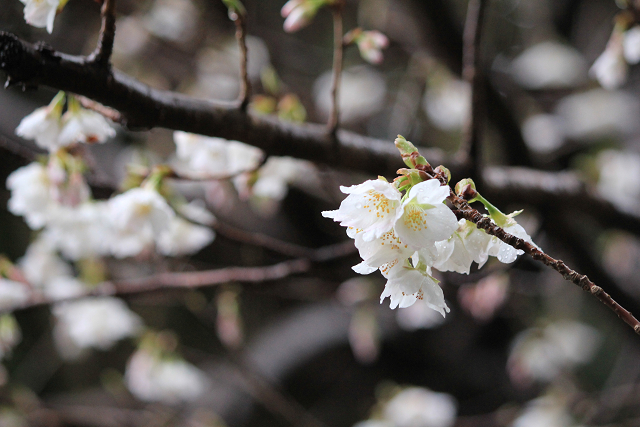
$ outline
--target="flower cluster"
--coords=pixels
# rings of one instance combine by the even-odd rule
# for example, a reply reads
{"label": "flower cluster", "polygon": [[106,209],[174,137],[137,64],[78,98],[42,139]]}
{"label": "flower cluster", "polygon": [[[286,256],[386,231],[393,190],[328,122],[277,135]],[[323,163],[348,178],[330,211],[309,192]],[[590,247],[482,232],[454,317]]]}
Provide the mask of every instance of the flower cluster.
{"label": "flower cluster", "polygon": [[386,48],[389,44],[389,39],[382,33],[378,31],[364,31],[360,28],[356,28],[346,33],[343,39],[343,44],[348,45],[352,43],[356,43],[359,49],[362,58],[370,63],[377,64],[381,63],[383,59],[382,49]]}
{"label": "flower cluster", "polygon": [[[80,104],[74,96],[66,96],[65,92],[59,92],[53,99],[49,105],[37,109],[32,113],[24,118],[16,129],[16,134],[24,138],[35,140],[36,144],[54,154],[58,149],[78,143],[102,143],[115,135],[115,131],[103,116],[93,111],[82,108]],[[67,111],[62,114],[66,101]]]}
{"label": "flower cluster", "polygon": [[326,5],[331,4],[336,0],[290,0],[281,8],[281,14],[285,21],[283,27],[286,32],[295,32],[308,25],[315,16],[319,9]]}
{"label": "flower cluster", "polygon": [[629,28],[627,23],[624,18],[620,18],[615,26],[605,49],[601,55],[595,61],[590,70],[590,75],[598,80],[602,87],[606,89],[616,89],[625,83],[627,79],[629,66],[640,62],[640,26],[636,25]]}
{"label": "flower cluster", "polygon": [[[395,144],[406,157],[407,164],[415,168],[401,170],[402,175],[391,184],[382,177],[349,187],[341,187],[342,192],[348,195],[338,210],[322,212],[323,216],[334,219],[347,228],[347,235],[353,239],[363,261],[352,268],[359,274],[368,274],[378,270],[388,279],[380,300],[390,297],[390,308],[411,306],[418,300],[424,300],[428,306],[444,315],[449,311],[437,279],[432,276],[432,268],[468,274],[474,261],[481,267],[491,255],[506,263],[513,262],[522,251],[510,246],[464,219],[458,220],[456,216],[444,202],[451,192],[449,185],[442,186],[438,179],[429,179],[425,172],[414,167],[427,164],[411,143],[399,136]],[[475,200],[480,201],[486,206],[493,221],[509,233],[531,242],[524,229],[509,216],[503,214],[476,193]]]}

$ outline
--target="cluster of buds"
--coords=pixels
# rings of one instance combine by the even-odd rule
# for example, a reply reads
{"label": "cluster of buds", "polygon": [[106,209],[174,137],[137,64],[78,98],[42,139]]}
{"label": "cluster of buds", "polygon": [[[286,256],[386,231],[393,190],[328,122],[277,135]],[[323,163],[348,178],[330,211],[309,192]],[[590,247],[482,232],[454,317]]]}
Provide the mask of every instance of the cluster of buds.
{"label": "cluster of buds", "polygon": [[[347,235],[353,239],[363,261],[352,268],[359,274],[368,274],[378,270],[388,279],[380,300],[390,296],[391,308],[408,307],[420,299],[444,316],[449,310],[445,302],[443,292],[432,273],[432,269],[468,274],[474,261],[480,267],[492,256],[505,263],[513,262],[522,253],[464,219],[459,220],[445,202],[452,192],[448,184],[450,177],[449,171],[441,166],[433,169],[412,143],[400,136],[394,141],[408,167],[398,171],[400,176],[391,183],[382,177],[349,187],[341,187],[341,191],[348,195],[337,210],[323,212],[323,216],[334,219],[347,228]],[[478,193],[472,180],[466,179],[457,184],[456,189],[460,196],[466,196],[470,202],[480,201],[486,208],[492,221],[509,233],[532,243],[525,230],[512,218],[521,212],[504,215]]]}

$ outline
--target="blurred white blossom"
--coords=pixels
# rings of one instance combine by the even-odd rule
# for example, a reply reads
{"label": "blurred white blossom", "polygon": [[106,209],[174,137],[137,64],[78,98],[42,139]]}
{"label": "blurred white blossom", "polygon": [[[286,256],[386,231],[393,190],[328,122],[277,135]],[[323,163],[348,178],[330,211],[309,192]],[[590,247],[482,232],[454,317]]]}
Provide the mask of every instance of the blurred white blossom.
{"label": "blurred white blossom", "polygon": [[109,297],[91,297],[75,301],[63,302],[54,305],[52,309],[53,314],[57,320],[54,333],[58,347],[63,355],[72,357],[78,355],[80,350],[87,348],[95,348],[103,350],[109,349],[118,341],[124,338],[134,336],[139,332],[142,326],[142,320],[127,307],[123,301],[117,298]]}
{"label": "blurred white blossom", "polygon": [[59,147],[58,140],[62,125],[61,119],[62,115],[62,110],[65,104],[65,92],[59,92],[47,106],[38,108],[28,115],[23,118],[15,131],[17,135],[26,139],[34,139],[37,145],[52,152],[56,151]]}
{"label": "blurred white blossom", "polygon": [[568,88],[579,86],[586,81],[587,73],[587,64],[581,54],[573,47],[554,41],[546,41],[528,48],[515,58],[511,64],[511,73],[516,81],[524,88],[534,90]]}
{"label": "blurred white blossom", "polygon": [[16,308],[27,302],[29,298],[29,291],[27,285],[19,282],[0,277],[0,310],[4,311]]}
{"label": "blurred white blossom", "polygon": [[8,208],[11,213],[23,216],[28,226],[33,229],[38,229],[44,226],[51,211],[52,206],[54,203],[50,196],[50,183],[46,167],[37,162],[33,162],[14,171],[8,176],[6,186],[11,192],[11,196],[8,202]]}
{"label": "blurred white blossom", "polygon": [[175,213],[164,199],[157,191],[147,188],[134,188],[114,197],[108,201],[108,217],[113,234],[111,241],[111,253],[118,258],[134,256],[155,242],[157,237],[168,230]]}
{"label": "blurred white blossom", "polygon": [[620,208],[629,211],[636,209],[640,206],[640,155],[627,151],[605,150],[598,154],[597,161],[599,173],[599,177],[597,187],[600,196],[610,201]]}
{"label": "blurred white blossom", "polygon": [[135,352],[127,363],[125,375],[125,380],[128,388],[134,396],[141,400],[169,404],[176,404],[183,401],[192,401],[199,397],[208,387],[208,382],[204,373],[194,366],[183,360],[176,357],[168,359],[164,359],[144,349]]}
{"label": "blurred white blossom", "polygon": [[510,427],[570,427],[576,425],[562,400],[557,397],[549,395],[529,401],[523,412],[513,422]]}
{"label": "blurred white blossom", "polygon": [[172,41],[184,43],[188,41],[194,36],[197,26],[193,24],[198,20],[198,11],[191,0],[155,0],[151,9],[142,19],[143,26],[150,32],[158,37]]}
{"label": "blurred white blossom", "polygon": [[426,92],[423,102],[423,107],[432,123],[439,128],[448,131],[461,129],[468,117],[470,109],[471,97],[471,90],[467,82],[454,78],[450,78],[436,86],[430,86]]}
{"label": "blurred white blossom", "polygon": [[640,60],[640,26],[636,25],[624,33],[623,46],[623,50],[624,56],[628,64],[637,64]]}
{"label": "blurred white blossom", "polygon": [[[346,69],[342,75],[339,96],[340,120],[345,123],[354,123],[367,118],[381,110],[386,96],[386,83],[382,75],[366,65]],[[331,110],[331,92],[332,72],[325,72],[314,82],[313,91],[317,111],[324,119],[328,118]]]}
{"label": "blurred white blossom", "polygon": [[552,323],[543,328],[533,328],[523,331],[515,338],[508,361],[508,368],[511,378],[516,382],[525,384],[533,380],[550,381],[563,371],[588,362],[592,358],[600,343],[601,337],[597,330],[592,327],[579,322],[566,320]]}
{"label": "blurred white blossom", "polygon": [[619,31],[614,29],[610,39],[604,51],[596,60],[593,64],[589,72],[592,78],[596,78],[602,87],[609,90],[616,89],[626,82],[628,73],[628,65],[625,59],[623,45],[623,35]]}
{"label": "blurred white blossom", "polygon": [[58,139],[58,146],[66,146],[77,143],[104,143],[108,139],[114,137],[116,133],[105,117],[98,113],[81,107],[74,97],[69,96],[69,107],[62,117],[62,127]]}
{"label": "blurred white blossom", "polygon": [[262,150],[237,141],[231,141],[220,138],[208,137],[177,131],[173,133],[176,146],[176,154],[177,158],[173,166],[179,173],[189,176],[205,178],[228,177],[257,168],[263,156]]}
{"label": "blurred white blossom", "polygon": [[384,409],[384,417],[388,420],[396,427],[449,427],[453,425],[455,421],[457,412],[457,405],[455,399],[451,395],[444,393],[438,393],[422,387],[408,387],[397,394],[389,401]]}
{"label": "blurred white blossom", "polygon": [[215,233],[210,228],[200,225],[194,224],[182,218],[176,216],[171,219],[168,228],[157,237],[157,249],[161,254],[169,256],[180,256],[195,253],[211,243],[215,237]]}

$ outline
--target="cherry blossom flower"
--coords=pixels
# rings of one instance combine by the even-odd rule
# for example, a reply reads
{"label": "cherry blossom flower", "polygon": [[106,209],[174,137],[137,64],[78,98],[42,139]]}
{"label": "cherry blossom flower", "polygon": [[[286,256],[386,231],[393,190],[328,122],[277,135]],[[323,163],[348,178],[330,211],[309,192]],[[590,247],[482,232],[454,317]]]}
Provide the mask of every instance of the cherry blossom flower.
{"label": "cherry blossom flower", "polygon": [[462,218],[458,223],[458,228],[449,239],[440,241],[435,243],[438,253],[437,259],[434,264],[433,267],[441,271],[452,271],[463,274],[469,274],[470,268],[474,260],[477,263],[479,268],[483,266],[487,260],[489,255],[489,250],[493,245],[493,237],[482,230],[477,228],[474,224]]}
{"label": "cherry blossom flower", "polygon": [[386,405],[384,409],[384,417],[388,420],[396,427],[413,427],[417,426],[440,427],[449,427],[453,425],[456,419],[457,405],[455,400],[451,395],[444,393],[438,393],[422,387],[408,387],[395,395]]}
{"label": "cherry blossom flower", "polygon": [[125,381],[128,388],[134,396],[143,401],[160,402],[167,404],[176,404],[182,401],[192,401],[199,397],[208,387],[208,383],[205,379],[205,374],[196,367],[181,359],[174,357],[170,359],[163,359],[157,355],[145,349],[140,349],[134,353],[128,362],[125,373]]}
{"label": "cherry blossom flower", "polygon": [[23,216],[28,226],[33,229],[38,229],[44,226],[51,212],[50,208],[54,202],[50,196],[50,183],[46,168],[41,164],[36,161],[26,166],[17,169],[8,176],[6,185],[11,192],[11,196],[8,202],[8,208],[11,213]]}
{"label": "cherry blossom flower", "polygon": [[73,96],[68,96],[68,109],[61,118],[62,126],[58,139],[59,146],[66,146],[77,143],[102,143],[115,136],[116,132],[109,124],[105,117],[94,111],[82,108],[77,100]]}
{"label": "cherry blossom flower", "polygon": [[237,141],[231,141],[220,138],[208,137],[176,131],[174,137],[177,158],[173,166],[181,175],[208,178],[222,178],[253,170],[257,168],[263,156],[262,150]]}
{"label": "cherry blossom flower", "polygon": [[450,190],[448,186],[441,186],[439,181],[432,179],[420,183],[412,187],[396,214],[396,219],[394,227],[397,236],[405,243],[417,250],[431,246],[437,241],[448,239],[458,227],[458,221],[455,215],[443,202],[449,194]]}
{"label": "cherry blossom flower", "polygon": [[618,30],[614,29],[606,48],[600,56],[596,59],[589,72],[592,77],[596,78],[602,87],[609,90],[616,89],[626,82],[628,71],[628,66],[624,56],[623,47],[623,37]]}
{"label": "cherry blossom flower", "polygon": [[175,213],[169,206],[163,197],[155,190],[148,188],[134,188],[108,200],[108,217],[114,234],[111,243],[111,251],[113,255],[120,258],[137,255],[144,249],[155,242],[155,237],[168,230]]}
{"label": "cherry blossom flower", "polygon": [[444,294],[436,279],[432,277],[430,268],[418,269],[409,265],[409,260],[402,263],[398,262],[392,262],[381,267],[380,270],[384,276],[388,279],[383,292],[380,298],[381,302],[388,296],[390,299],[390,308],[394,309],[397,307],[403,308],[411,306],[418,300],[422,300],[431,308],[439,312],[444,317],[446,312],[450,311],[444,300]]}
{"label": "cherry blossom flower", "polygon": [[66,355],[72,357],[79,354],[80,350],[87,348],[97,348],[103,350],[109,349],[119,340],[127,337],[134,336],[140,331],[142,324],[141,319],[127,307],[122,300],[111,297],[92,297],[74,301],[64,302],[54,305],[52,311],[57,320],[54,333],[60,350]]}
{"label": "cherry blossom flower", "polygon": [[321,212],[324,217],[331,218],[335,221],[340,221],[340,225],[362,230],[364,241],[370,241],[381,236],[391,230],[396,219],[396,211],[401,205],[401,194],[394,185],[381,179],[376,180],[368,180],[361,184],[348,187],[340,187],[341,191],[348,195],[342,202],[338,210]]}
{"label": "cherry blossom flower", "polygon": [[29,24],[35,27],[47,29],[48,33],[52,33],[55,16],[58,9],[61,8],[61,0],[19,0],[25,5],[24,12],[25,21]]}
{"label": "cherry blossom flower", "polygon": [[[489,255],[497,257],[500,262],[505,263],[511,263],[515,261],[519,255],[523,254],[524,250],[517,249],[493,236],[493,241],[488,251]],[[523,227],[513,221],[513,224],[501,227],[507,232],[532,244],[536,247],[538,247],[532,240]]]}
{"label": "cherry blossom flower", "polygon": [[65,104],[65,92],[59,92],[48,105],[37,109],[30,114],[24,117],[16,129],[16,134],[21,137],[35,140],[37,145],[54,153],[59,148],[58,139],[62,126],[61,117],[63,108]]}
{"label": "cherry blossom flower", "polygon": [[177,256],[195,253],[211,243],[215,239],[215,234],[210,228],[200,225],[194,224],[179,217],[173,217],[170,222],[168,229],[159,235],[157,241],[157,249],[161,254],[169,256]]}
{"label": "cherry blossom flower", "polygon": [[5,311],[17,308],[28,301],[29,297],[29,292],[27,287],[25,284],[0,277],[0,310]]}

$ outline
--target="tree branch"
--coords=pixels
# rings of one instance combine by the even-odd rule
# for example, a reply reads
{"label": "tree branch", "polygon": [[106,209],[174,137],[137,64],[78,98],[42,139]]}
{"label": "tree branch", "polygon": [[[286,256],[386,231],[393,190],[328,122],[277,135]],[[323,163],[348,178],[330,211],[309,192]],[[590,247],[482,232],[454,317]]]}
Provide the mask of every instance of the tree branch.
{"label": "tree branch", "polygon": [[116,20],[115,17],[115,0],[103,0],[101,11],[102,23],[98,41],[96,49],[86,58],[88,62],[99,66],[106,69],[109,68],[110,60],[113,50],[115,35]]}
{"label": "tree branch", "polygon": [[484,109],[482,92],[483,86],[480,74],[482,68],[480,58],[481,35],[483,27],[485,10],[489,0],[469,0],[463,36],[463,66],[462,75],[464,79],[470,86],[472,95],[468,120],[465,124],[464,135],[459,154],[469,159],[470,163],[470,177],[475,180],[481,178],[480,172],[481,154],[481,127]]}
{"label": "tree branch", "polygon": [[246,111],[248,105],[250,100],[251,92],[251,86],[249,78],[247,65],[248,61],[248,51],[246,41],[246,17],[241,13],[234,13],[234,21],[236,28],[236,38],[238,42],[240,57],[240,69],[241,81],[240,92],[238,96],[239,107],[241,111]]}
{"label": "tree branch", "polygon": [[[628,311],[621,306],[608,294],[600,287],[594,284],[588,277],[570,269],[562,260],[557,260],[546,254],[535,246],[524,240],[510,234],[474,209],[470,207],[465,200],[455,195],[451,189],[451,195],[447,198],[459,211],[463,217],[488,233],[498,238],[502,241],[517,249],[522,250],[536,260],[541,262],[557,271],[562,275],[564,279],[570,281],[593,295],[613,311],[638,334],[640,335],[640,322]],[[446,186],[446,178],[444,178],[444,183]]]}
{"label": "tree branch", "polygon": [[329,120],[327,125],[330,135],[335,136],[339,125],[340,83],[342,71],[343,59],[343,32],[342,3],[338,1],[332,8],[334,35],[333,70],[331,93],[331,110]]}
{"label": "tree branch", "polygon": [[[278,118],[242,112],[232,103],[223,103],[197,99],[178,93],[153,89],[116,70],[105,70],[88,67],[86,58],[58,53],[46,46],[30,44],[9,33],[0,32],[0,68],[8,74],[9,85],[35,86],[43,85],[81,95],[119,111],[121,115],[120,123],[132,129],[144,129],[159,127],[230,139],[238,140],[262,149],[269,155],[290,156],[326,164],[335,167],[366,172],[376,175],[393,175],[402,164],[393,145],[389,142],[366,137],[347,131],[338,131],[334,140],[327,134],[325,126],[314,124],[297,124],[279,121]],[[459,163],[446,159],[441,150],[420,148],[436,164],[445,163],[453,173],[460,172]]]}

